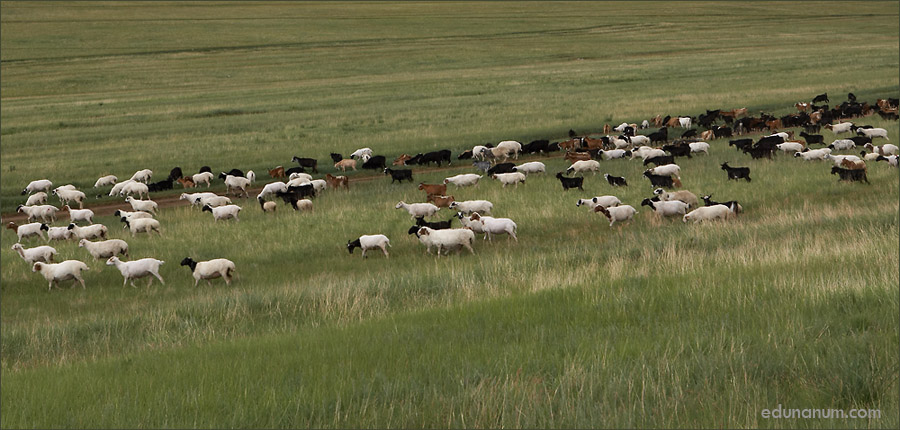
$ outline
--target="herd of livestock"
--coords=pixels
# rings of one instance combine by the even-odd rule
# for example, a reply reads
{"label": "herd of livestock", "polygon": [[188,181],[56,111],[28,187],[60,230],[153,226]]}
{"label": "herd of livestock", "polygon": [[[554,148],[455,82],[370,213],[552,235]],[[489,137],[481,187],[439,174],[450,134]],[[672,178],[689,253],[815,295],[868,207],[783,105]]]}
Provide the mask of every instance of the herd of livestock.
{"label": "herd of livestock", "polygon": [[[653,196],[640,202],[660,217],[680,217],[686,223],[732,218],[744,210],[738,201],[717,201],[680,189],[682,172],[676,158],[710,153],[707,140],[729,138],[729,145],[753,158],[770,158],[779,151],[806,161],[823,160],[832,162],[831,172],[841,180],[867,182],[867,163],[883,161],[897,168],[900,148],[890,142],[887,130],[859,123],[860,119],[876,113],[889,122],[898,120],[898,99],[880,99],[874,104],[860,102],[851,92],[844,102],[830,107],[827,94],[818,95],[810,102],[796,103],[797,113],[777,117],[763,113],[756,117],[748,115],[747,109],[709,110],[698,116],[655,117],[636,124],[604,125],[602,137],[580,136],[570,130],[569,139],[552,143],[548,140],[537,140],[524,144],[511,140],[476,146],[457,155],[457,160],[470,160],[477,172],[449,176],[440,184],[418,183],[418,189],[425,192],[425,203],[398,202],[395,208],[405,210],[416,222],[407,232],[416,237],[430,254],[434,250],[438,256],[465,249],[473,253],[476,234],[483,234],[487,240],[501,234],[517,242],[518,227],[512,219],[492,217],[493,203],[486,200],[457,201],[447,193],[447,186],[474,187],[485,174],[503,185],[517,187],[530,175],[546,173],[546,165],[539,161],[515,164],[521,154],[545,154],[560,151],[571,166],[555,175],[564,190],[582,187],[587,172],[599,173],[601,160],[639,159],[646,168],[642,174],[654,189]],[[93,223],[94,211],[83,207],[88,195],[71,184],[54,188],[50,180],[42,179],[30,182],[21,193],[30,197],[16,210],[28,216],[28,224],[7,223],[7,228],[15,231],[18,241],[11,248],[52,286],[70,279],[86,286],[81,272],[89,269],[85,263],[74,259],[54,264],[56,249],[48,245],[26,248],[24,244],[29,238],[66,242],[73,238],[92,257],[118,269],[127,283],[146,277],[165,283],[159,271],[163,261],[152,258],[122,261],[129,256],[129,245],[125,240],[108,238],[108,226]],[[115,175],[100,176],[94,188],[110,187],[109,196],[123,197],[133,210],[118,210],[114,213],[134,237],[138,234],[162,235],[162,227],[156,217],[159,208],[149,193],[173,189],[176,183],[188,190],[221,179],[226,186],[226,196],[208,192],[184,193],[179,197],[213,216],[214,221],[239,220],[240,207],[228,197],[247,197],[257,174],[234,169],[216,175],[207,165],[194,174],[186,175],[176,166],[165,180],[151,182],[153,171],[144,168],[120,183]],[[263,213],[277,210],[276,198],[298,212],[312,209],[313,199],[330,188],[349,188],[349,177],[329,174],[316,180],[307,170],[318,175],[317,158],[293,157],[296,167],[277,166],[266,173],[277,181],[266,184],[255,197]],[[331,153],[334,170],[376,169],[394,182],[414,182],[411,166],[451,164],[450,149],[412,155],[402,154],[388,167],[386,157],[363,147],[346,157]],[[610,194],[576,201],[607,218],[612,226],[632,219],[638,210]],[[195,282],[222,277],[229,285],[236,271],[235,263],[224,258],[198,262],[187,256],[180,262],[190,270]],[[378,250],[388,257],[389,238],[382,234],[368,234],[346,242],[349,253],[360,247],[364,258],[369,250]],[[750,167],[720,165],[728,179],[752,181]],[[443,208],[453,210],[463,227],[453,229],[450,221],[425,221]],[[613,187],[628,186],[628,179],[607,174],[602,176]],[[61,207],[47,204],[48,193],[58,197]],[[53,226],[61,213],[69,216],[64,226]],[[764,134],[757,139],[740,136],[755,132]],[[834,136],[827,143],[823,128]],[[797,137],[791,129],[803,128]],[[682,129],[677,135],[670,135],[674,129]]]}

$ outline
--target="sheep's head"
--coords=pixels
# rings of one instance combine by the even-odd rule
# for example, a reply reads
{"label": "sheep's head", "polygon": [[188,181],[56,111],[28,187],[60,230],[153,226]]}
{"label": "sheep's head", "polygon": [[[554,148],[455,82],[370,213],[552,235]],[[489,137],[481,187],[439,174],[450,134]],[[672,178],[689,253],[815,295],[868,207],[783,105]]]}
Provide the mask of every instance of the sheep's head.
{"label": "sheep's head", "polygon": [[32,271],[34,272],[38,272],[42,270],[43,266],[43,263],[39,262],[35,262],[33,265]]}
{"label": "sheep's head", "polygon": [[120,260],[115,256],[112,257],[111,257],[106,261],[106,265],[112,266],[117,264]]}
{"label": "sheep's head", "polygon": [[361,244],[359,239],[357,239],[352,241],[348,241],[347,246],[346,244],[349,253],[352,254],[355,247],[361,247]]}
{"label": "sheep's head", "polygon": [[422,236],[426,236],[430,235],[430,229],[427,227],[422,227],[418,230],[417,235],[417,236],[421,237]]}
{"label": "sheep's head", "polygon": [[204,211],[212,212],[212,209],[210,205],[206,204],[206,206],[205,204],[201,210]]}
{"label": "sheep's head", "polygon": [[49,226],[46,224],[41,223],[40,230],[47,231],[49,231]]}
{"label": "sheep's head", "polygon": [[395,209],[399,209],[403,207],[405,204],[405,202],[401,201],[395,206]]}
{"label": "sheep's head", "polygon": [[188,257],[186,257],[180,262],[180,266],[189,266],[191,269],[193,271],[197,264],[192,258]]}
{"label": "sheep's head", "polygon": [[76,225],[74,223],[70,223],[67,228],[69,230],[74,230],[72,229],[76,228]]}

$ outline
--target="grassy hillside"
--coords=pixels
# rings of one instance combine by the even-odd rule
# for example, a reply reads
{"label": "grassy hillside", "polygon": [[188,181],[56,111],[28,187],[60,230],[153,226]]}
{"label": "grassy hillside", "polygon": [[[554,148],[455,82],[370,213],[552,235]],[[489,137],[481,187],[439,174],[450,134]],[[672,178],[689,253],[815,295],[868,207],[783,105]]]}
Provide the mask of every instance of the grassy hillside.
{"label": "grassy hillside", "polygon": [[[894,427],[898,426],[898,198],[897,171],[882,162],[869,164],[869,185],[839,183],[827,164],[782,157],[754,161],[717,139],[708,155],[680,161],[685,189],[741,202],[746,212],[735,221],[698,226],[657,219],[639,202],[652,194],[638,161],[603,161],[602,172],[627,177],[630,187],[617,189],[588,174],[584,191],[563,192],[552,174],[568,166],[561,158],[531,157],[547,163],[549,173],[511,190],[485,178],[476,188],[449,189],[458,200],[487,199],[519,225],[519,242],[477,240],[475,255],[431,257],[407,230],[412,220],[394,204],[425,199],[414,185],[473,170],[464,162],[445,172],[415,173],[415,183],[391,184],[387,177],[353,183],[349,192],[330,191],[316,200],[314,212],[262,214],[253,199],[239,199],[241,222],[213,223],[212,216],[183,206],[162,211],[163,237],[131,237],[112,216],[96,219],[131,245],[132,256],[164,259],[165,286],[121,287],[121,275],[72,243],[54,244],[62,258],[88,261],[87,288],[53,290],[9,248],[16,238],[10,229],[0,233],[1,426],[6,427]],[[827,91],[836,104],[851,90],[862,100],[898,96],[897,3],[430,3],[227,3],[5,3],[0,4],[0,203],[4,215],[14,211],[26,182],[43,177],[88,189],[101,174],[127,176],[144,167],[163,177],[170,168],[254,169],[267,182],[264,171],[297,155],[319,158],[322,174],[331,171],[328,154],[368,146],[389,157],[445,147],[457,152],[485,142],[564,137],[567,131],[598,132],[605,124],[737,106],[785,115],[794,103]],[[779,405],[804,408],[882,409],[879,420],[765,420],[759,411]],[[239,270],[235,285],[192,286],[189,270],[177,263],[184,257],[233,259]],[[618,227],[574,204],[575,199],[613,193],[640,210],[634,221]],[[391,237],[391,257],[347,255],[345,241],[374,232]],[[727,181],[720,162],[752,167],[752,183]],[[888,129],[892,142],[900,140],[897,124],[873,116],[859,121]]]}

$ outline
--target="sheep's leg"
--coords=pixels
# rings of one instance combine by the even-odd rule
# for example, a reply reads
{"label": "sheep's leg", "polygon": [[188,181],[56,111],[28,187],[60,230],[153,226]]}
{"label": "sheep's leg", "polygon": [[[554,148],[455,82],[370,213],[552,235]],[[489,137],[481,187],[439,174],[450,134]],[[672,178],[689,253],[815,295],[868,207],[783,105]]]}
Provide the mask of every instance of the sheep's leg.
{"label": "sheep's leg", "polygon": [[[160,282],[160,283],[164,285],[165,283],[163,279],[159,274],[157,270],[156,272],[151,272],[152,275],[157,278]],[[152,277],[150,281],[152,282]],[[149,284],[148,285],[149,287]]]}
{"label": "sheep's leg", "polygon": [[381,245],[380,247],[386,258],[389,258],[389,254],[384,245]]}
{"label": "sheep's leg", "polygon": [[80,275],[76,275],[78,276],[75,276],[75,280],[76,278],[80,283],[82,285],[83,289],[86,289],[85,283],[83,279]]}
{"label": "sheep's leg", "polygon": [[[123,289],[127,284],[129,279],[127,277],[123,277]],[[133,287],[133,282],[132,285]]]}

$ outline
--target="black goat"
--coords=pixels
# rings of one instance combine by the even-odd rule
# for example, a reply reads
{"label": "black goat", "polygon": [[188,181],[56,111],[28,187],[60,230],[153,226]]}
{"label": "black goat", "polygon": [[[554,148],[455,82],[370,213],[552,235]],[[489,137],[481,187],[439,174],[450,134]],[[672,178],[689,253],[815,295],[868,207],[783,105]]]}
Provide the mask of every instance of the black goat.
{"label": "black goat", "polygon": [[749,154],[752,159],[757,159],[766,158],[771,159],[773,155],[774,151],[770,149],[763,147],[752,146],[752,147],[743,148],[743,152]]}
{"label": "black goat", "polygon": [[289,178],[291,174],[298,173],[304,173],[304,168],[302,167],[292,167],[290,168],[285,170],[284,174]]}
{"label": "black goat", "polygon": [[419,154],[416,164],[422,165],[426,165],[430,163],[436,163],[439,167],[445,160],[449,165],[451,162],[451,151],[446,149],[442,150],[434,151],[423,154]]}
{"label": "black goat", "polygon": [[560,181],[564,190],[566,191],[571,188],[577,188],[580,190],[584,191],[583,186],[584,177],[580,177],[570,178],[563,176],[563,172],[557,172],[556,176]]}
{"label": "black goat", "polygon": [[730,167],[727,162],[721,164],[721,169],[726,171],[728,179],[746,179],[749,183],[751,180],[750,175],[750,171],[749,167]]}
{"label": "black goat", "polygon": [[605,179],[606,179],[611,186],[627,186],[626,178],[622,177],[613,176],[607,173],[608,174],[604,174]]}
{"label": "black goat", "polygon": [[316,197],[315,188],[310,184],[304,184],[299,186],[290,186],[287,191],[276,191],[275,195],[281,198],[285,203],[289,203],[296,211],[298,201],[307,197]]}
{"label": "black goat", "polygon": [[343,156],[341,154],[335,153],[330,153],[330,156],[334,163],[341,162],[339,161],[343,160]]}
{"label": "black goat", "polygon": [[510,173],[515,172],[514,168],[516,164],[507,162],[508,163],[500,163],[492,167],[487,170],[487,176],[491,176],[498,173]]}
{"label": "black goat", "polygon": [[456,216],[454,215],[449,219],[445,221],[429,222],[425,221],[423,217],[416,217],[416,228],[427,227],[436,230],[447,229],[451,228],[452,221]]}
{"label": "black goat", "polygon": [[231,169],[230,171],[226,172],[221,172],[219,176],[217,176],[221,179],[225,179],[227,175],[235,176],[240,177],[245,177],[244,172],[239,169]]}
{"label": "black goat", "polygon": [[849,137],[848,139],[853,141],[856,146],[863,146],[868,143],[872,143],[872,139],[870,137],[866,136],[852,136],[854,137]]}
{"label": "black goat", "polygon": [[657,156],[648,158],[644,160],[643,165],[646,166],[651,163],[655,164],[657,166],[668,164],[674,164],[674,155],[664,155],[662,156]]}
{"label": "black goat", "polygon": [[741,139],[729,140],[729,146],[735,146],[738,150],[742,150],[745,148],[750,147],[753,143],[752,139],[748,138],[743,138]]}
{"label": "black goat", "polygon": [[812,101],[812,103],[816,103],[821,102],[829,103],[830,102],[828,98],[827,93],[822,93],[824,94],[817,95]]}
{"label": "black goat", "polygon": [[548,148],[550,144],[549,140],[535,140],[531,142],[522,146],[521,153],[525,154],[542,153],[548,152]]}
{"label": "black goat", "polygon": [[176,167],[171,170],[169,175],[167,179],[173,181],[174,181],[183,177],[184,176],[181,168],[180,167]]}
{"label": "black goat", "polygon": [[409,169],[398,169],[384,168],[384,174],[390,174],[392,178],[391,184],[395,181],[401,182],[405,179],[411,182],[413,181],[412,175],[412,171]]}
{"label": "black goat", "polygon": [[671,176],[657,175],[653,174],[648,171],[644,171],[643,175],[648,178],[653,186],[658,187],[670,188],[670,189],[675,187],[675,184]]}
{"label": "black goat", "polygon": [[295,156],[292,158],[292,162],[299,163],[300,167],[307,168],[311,168],[314,173],[318,173],[317,166],[317,160],[310,158],[303,158]]}
{"label": "black goat", "polygon": [[466,150],[458,155],[458,160],[471,159],[473,158],[473,154],[472,150]]}
{"label": "black goat", "polygon": [[666,127],[662,127],[657,131],[649,134],[648,137],[651,141],[651,143],[661,142],[665,143],[668,142],[668,132]]}
{"label": "black goat", "polygon": [[210,172],[211,174],[211,170],[210,166],[204,166],[202,167],[201,167],[198,173]]}
{"label": "black goat", "polygon": [[674,157],[683,157],[692,158],[690,145],[664,145],[662,148],[663,150],[668,152]]}
{"label": "black goat", "polygon": [[367,169],[384,169],[386,166],[386,158],[381,155],[375,155],[364,162],[362,168]]}
{"label": "black goat", "polygon": [[684,138],[695,137],[697,134],[697,129],[689,129],[682,133],[681,137]]}
{"label": "black goat", "polygon": [[805,139],[807,145],[814,144],[824,144],[824,138],[822,135],[812,134],[807,134],[805,131],[800,133],[799,135]]}
{"label": "black goat", "polygon": [[866,170],[862,169],[845,169],[840,167],[834,166],[831,170],[831,175],[838,174],[841,181],[860,181],[864,182],[868,184],[869,182],[867,178]]}
{"label": "black goat", "polygon": [[160,181],[154,183],[148,184],[148,191],[153,192],[173,189],[173,179],[167,179]]}
{"label": "black goat", "polygon": [[715,138],[732,137],[733,133],[731,128],[727,127],[716,126],[713,130]]}

